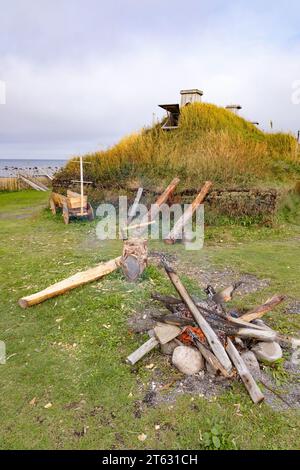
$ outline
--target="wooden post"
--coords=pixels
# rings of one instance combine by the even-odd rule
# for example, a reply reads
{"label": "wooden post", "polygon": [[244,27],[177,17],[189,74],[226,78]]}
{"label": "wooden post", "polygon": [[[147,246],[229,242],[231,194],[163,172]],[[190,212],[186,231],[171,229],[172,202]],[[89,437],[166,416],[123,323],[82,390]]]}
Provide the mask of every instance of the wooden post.
{"label": "wooden post", "polygon": [[187,222],[191,219],[198,206],[203,202],[205,198],[212,186],[212,182],[206,181],[204,185],[199,193],[192,203],[175,224],[173,228],[169,233],[165,240],[166,243],[170,244],[174,243],[179,238],[182,231]]}
{"label": "wooden post", "polygon": [[19,174],[19,178],[27,184],[34,189],[38,191],[42,191],[44,192],[48,191],[48,188],[44,185],[40,184],[42,183],[32,181],[32,180],[27,177],[23,176],[24,175]]}
{"label": "wooden post", "polygon": [[83,214],[83,181],[83,163],[82,156],[80,156],[80,184],[81,206],[81,213],[80,211],[81,217]]}
{"label": "wooden post", "polygon": [[230,339],[228,337],[227,342],[228,340],[226,350],[238,372],[251,398],[255,404],[259,403],[264,400],[264,396],[250,373],[244,361]]}
{"label": "wooden post", "polygon": [[181,334],[181,329],[178,327],[174,325],[170,325],[163,323],[158,322],[156,326],[154,328],[154,332],[156,337],[160,343],[161,344],[165,344],[169,342]]}
{"label": "wooden post", "polygon": [[231,371],[232,367],[231,363],[222,344],[214,331],[201,314],[197,307],[193,301],[177,275],[171,267],[167,263],[163,262],[164,267],[171,281],[182,299],[190,311],[194,318],[197,323],[203,332],[212,350],[219,361],[224,368],[228,373]]}
{"label": "wooden post", "polygon": [[121,257],[118,257],[82,272],[80,272],[68,278],[56,283],[41,291],[29,296],[24,297],[19,300],[19,304],[22,308],[26,308],[36,304],[38,304],[48,299],[62,294],[70,290],[93,281],[97,280],[110,273],[117,269],[120,265]]}

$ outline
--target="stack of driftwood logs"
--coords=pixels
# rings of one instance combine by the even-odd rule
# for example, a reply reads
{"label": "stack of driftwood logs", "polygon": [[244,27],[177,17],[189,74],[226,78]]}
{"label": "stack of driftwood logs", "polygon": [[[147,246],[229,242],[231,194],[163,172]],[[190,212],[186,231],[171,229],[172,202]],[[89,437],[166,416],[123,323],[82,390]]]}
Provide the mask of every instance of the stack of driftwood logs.
{"label": "stack of driftwood logs", "polygon": [[159,345],[165,349],[167,344],[172,355],[172,363],[182,372],[188,375],[194,374],[205,368],[208,373],[219,374],[228,379],[233,378],[239,375],[254,403],[258,403],[263,400],[264,396],[251,373],[247,364],[252,358],[268,362],[273,362],[283,356],[280,344],[287,346],[295,346],[300,341],[270,329],[260,318],[266,313],[270,311],[284,300],[283,296],[276,295],[269,299],[265,303],[250,311],[239,316],[234,312],[227,311],[224,304],[231,299],[234,291],[238,288],[239,283],[232,285],[217,294],[211,285],[204,289],[208,297],[204,300],[197,300],[190,295],[176,273],[166,261],[162,258],[162,264],[170,280],[178,293],[180,297],[164,296],[157,293],[152,294],[153,299],[163,304],[166,309],[162,315],[156,318],[157,323],[150,335],[150,339],[128,357],[127,362],[134,365],[150,351]]}

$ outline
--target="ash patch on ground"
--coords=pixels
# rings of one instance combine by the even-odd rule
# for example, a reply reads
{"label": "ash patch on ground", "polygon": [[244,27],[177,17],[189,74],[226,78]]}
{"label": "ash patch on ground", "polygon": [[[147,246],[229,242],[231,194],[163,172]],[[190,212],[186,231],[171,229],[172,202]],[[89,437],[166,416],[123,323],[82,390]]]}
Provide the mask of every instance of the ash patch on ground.
{"label": "ash patch on ground", "polygon": [[149,254],[149,259],[156,264],[159,265],[161,261],[161,259],[163,259],[169,263],[172,264],[172,263],[176,263],[177,259],[177,257],[175,254],[167,253],[160,251],[150,251]]}
{"label": "ash patch on ground", "polygon": [[165,384],[155,383],[156,398],[155,399],[156,404],[165,403],[173,403],[179,395],[184,394],[189,394],[187,395],[202,397],[212,401],[219,395],[223,393],[231,387],[231,381],[224,379],[221,377],[210,377],[205,371],[201,371],[197,374],[188,376],[182,376],[182,378],[176,381],[172,387],[169,390],[165,388]]}
{"label": "ash patch on ground", "polygon": [[[179,379],[171,380],[168,378],[163,381],[163,374],[160,373],[158,368],[153,371],[152,381],[147,385],[146,393],[143,390],[144,396],[142,400],[142,406],[156,406],[162,404],[166,404],[171,405],[175,403],[178,396],[185,394],[194,397],[204,398],[212,402],[216,401],[219,396],[227,391],[229,391],[236,380],[241,383],[240,379],[225,379],[221,376],[213,377],[208,375],[206,371],[202,371],[197,374],[189,376],[182,375]],[[259,376],[255,378],[262,389],[265,397],[264,403],[276,411],[282,411],[292,409],[300,409],[300,387],[299,376],[300,368],[293,366],[293,372],[290,371],[286,382],[279,387],[268,373],[262,370]],[[287,362],[287,369],[289,366],[289,362]]]}
{"label": "ash patch on ground", "polygon": [[[236,292],[236,296],[243,296],[262,290],[270,285],[270,279],[258,279],[255,275],[248,273],[240,273],[236,272],[230,268],[226,268],[222,270],[215,270],[210,267],[206,267],[203,269],[189,265],[187,271],[184,271],[198,281],[200,286],[204,288],[209,284],[213,286],[217,290],[224,288],[238,281],[243,282]],[[182,265],[178,265],[178,273],[185,270]]]}
{"label": "ash patch on ground", "polygon": [[211,377],[203,371],[197,374],[189,376],[181,375],[170,363],[171,375],[166,376],[166,373],[157,366],[153,371],[151,380],[146,384],[140,384],[140,391],[142,395],[142,399],[135,402],[135,413],[136,417],[140,418],[145,410],[150,407],[155,407],[164,404],[170,406],[174,405],[178,396],[185,394],[191,396],[191,400],[195,397],[199,397],[204,398],[212,402],[216,400],[218,395],[223,393],[230,388],[232,382],[221,377]]}
{"label": "ash patch on ground", "polygon": [[288,302],[287,307],[286,305],[285,313],[290,314],[299,314],[300,316],[300,300],[294,299],[290,299]]}
{"label": "ash patch on ground", "polygon": [[[165,404],[169,406],[173,406],[179,396],[184,394],[190,396],[191,400],[198,397],[206,399],[211,402],[217,401],[218,397],[230,390],[237,381],[243,386],[240,378],[226,379],[221,376],[210,376],[205,369],[194,375],[187,376],[182,374],[174,368],[171,362],[171,356],[164,355],[151,360],[155,365],[152,371],[151,377],[147,383],[140,383],[139,388],[143,398],[137,401],[140,403],[138,407],[140,416],[146,408]],[[264,403],[276,411],[283,411],[300,409],[300,381],[299,379],[300,367],[291,357],[284,362],[284,369],[286,372],[286,376],[283,382],[278,384],[264,365],[260,364],[260,372],[250,371],[264,393],[265,398]],[[242,389],[240,393],[246,393]]]}
{"label": "ash patch on ground", "polygon": [[[213,286],[218,291],[238,281],[242,282],[234,295],[241,297],[262,290],[270,285],[270,279],[260,279],[250,273],[240,273],[228,267],[221,270],[215,269],[206,261],[203,269],[190,263],[180,259],[175,255],[158,251],[153,251],[149,253],[149,257],[155,264],[159,265],[162,257],[175,268],[179,275],[183,272],[196,280],[203,289],[209,284]],[[300,300],[294,308],[300,308]]]}

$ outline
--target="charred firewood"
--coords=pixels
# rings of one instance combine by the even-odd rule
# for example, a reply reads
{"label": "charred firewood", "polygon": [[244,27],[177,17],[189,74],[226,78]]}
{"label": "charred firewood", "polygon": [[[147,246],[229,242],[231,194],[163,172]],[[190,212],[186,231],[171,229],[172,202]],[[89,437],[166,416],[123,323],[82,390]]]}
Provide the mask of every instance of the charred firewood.
{"label": "charred firewood", "polygon": [[165,314],[167,315],[156,316],[154,317],[157,321],[173,325],[180,326],[184,327],[189,325],[192,326],[196,325],[195,321],[192,319],[190,319],[178,316],[174,314]]}
{"label": "charred firewood", "polygon": [[[218,336],[223,339],[224,334],[233,335],[237,334],[239,327],[230,323],[224,316],[220,314],[220,310],[216,304],[197,300],[195,304],[201,312],[201,313],[206,320],[213,328]],[[192,320],[192,316],[187,306],[180,300],[174,297],[162,296],[159,294],[153,294],[152,297],[162,302],[167,309],[173,313],[173,316],[168,316],[174,321],[180,319],[188,319]],[[165,314],[163,318],[166,318]],[[193,324],[191,323],[185,323],[188,324]]]}

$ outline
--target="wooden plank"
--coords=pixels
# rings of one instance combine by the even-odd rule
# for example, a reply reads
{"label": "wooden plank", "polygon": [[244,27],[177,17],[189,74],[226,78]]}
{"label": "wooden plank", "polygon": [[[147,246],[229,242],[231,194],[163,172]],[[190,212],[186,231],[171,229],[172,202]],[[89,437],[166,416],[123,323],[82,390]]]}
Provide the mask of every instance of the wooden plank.
{"label": "wooden plank", "polygon": [[74,191],[68,189],[67,192],[67,197],[80,197],[80,193],[78,193]]}
{"label": "wooden plank", "polygon": [[22,308],[26,308],[36,304],[38,304],[48,299],[62,294],[70,290],[101,278],[117,269],[121,260],[121,256],[89,269],[78,273],[68,278],[56,283],[41,291],[29,296],[24,297],[19,300],[19,304]]}
{"label": "wooden plank", "polygon": [[181,329],[174,325],[167,324],[163,323],[156,323],[158,324],[154,327],[154,331],[157,338],[161,344],[165,344],[169,342],[181,334]]}
{"label": "wooden plank", "polygon": [[44,170],[45,169],[40,169],[41,171],[42,176],[44,174],[50,181],[54,181],[52,180],[54,179],[52,175],[48,174],[50,173]]}
{"label": "wooden plank", "polygon": [[[81,196],[77,196],[79,197],[67,197],[67,204],[69,209],[81,209],[82,205],[81,207],[82,201]],[[87,196],[83,196],[83,207],[84,209],[87,205]]]}
{"label": "wooden plank", "polygon": [[227,341],[227,345],[226,350],[238,372],[251,398],[255,404],[259,403],[264,400],[264,396],[249,371],[244,361],[230,339],[228,337]]}
{"label": "wooden plank", "polygon": [[19,175],[19,178],[23,181],[29,186],[38,191],[41,191],[46,192],[48,189],[49,188],[45,189],[47,187],[42,187],[39,183],[31,181],[31,180],[27,178],[22,175]]}
{"label": "wooden plank", "polygon": [[36,178],[40,177],[38,175],[35,179],[34,177],[28,178],[29,179],[46,191],[49,191],[49,187],[48,187],[43,183]]}
{"label": "wooden plank", "polygon": [[157,346],[159,345],[159,341],[154,337],[152,337],[139,348],[127,357],[126,362],[132,365],[133,365],[141,359],[152,350]]}
{"label": "wooden plank", "polygon": [[237,318],[235,318],[229,315],[228,314],[225,318],[231,323],[234,323],[238,328],[238,326],[243,327],[260,330],[271,329],[271,328],[264,326],[259,325],[252,323],[246,322],[248,321],[241,320],[241,317]]}

